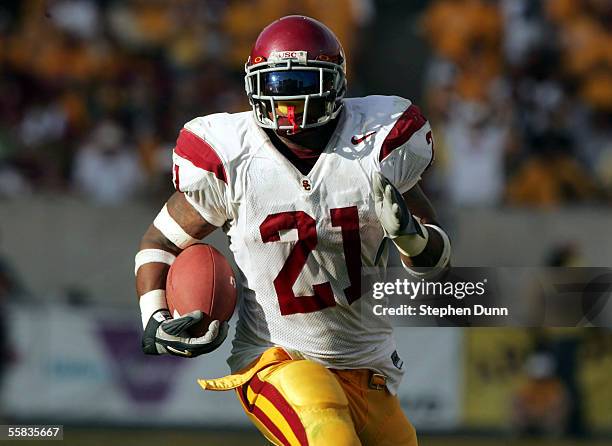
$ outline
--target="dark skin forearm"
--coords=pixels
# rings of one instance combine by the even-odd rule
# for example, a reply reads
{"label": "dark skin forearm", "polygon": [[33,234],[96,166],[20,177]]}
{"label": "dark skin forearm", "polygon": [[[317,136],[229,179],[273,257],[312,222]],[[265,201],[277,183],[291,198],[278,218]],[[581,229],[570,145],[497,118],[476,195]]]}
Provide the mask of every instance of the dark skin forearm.
{"label": "dark skin forearm", "polygon": [[[182,193],[175,192],[167,202],[168,212],[186,232],[194,238],[201,239],[208,235],[216,229],[216,226],[210,224],[189,204]],[[148,263],[141,266],[138,271],[136,278],[136,283],[137,295],[140,296],[150,291],[158,289],[165,289],[165,285],[169,267],[168,265],[161,263]],[[143,237],[140,244],[139,249],[159,249],[178,255],[182,250],[171,242],[154,226],[150,225]]]}
{"label": "dark skin forearm", "polygon": [[[408,208],[412,214],[420,218],[421,222],[424,224],[428,223],[440,226],[438,222],[436,213],[431,203],[418,184],[402,195]],[[435,266],[440,258],[443,250],[443,239],[437,231],[428,229],[429,237],[428,242],[424,250],[417,256],[411,257],[400,255],[405,265],[417,267],[428,267]]]}

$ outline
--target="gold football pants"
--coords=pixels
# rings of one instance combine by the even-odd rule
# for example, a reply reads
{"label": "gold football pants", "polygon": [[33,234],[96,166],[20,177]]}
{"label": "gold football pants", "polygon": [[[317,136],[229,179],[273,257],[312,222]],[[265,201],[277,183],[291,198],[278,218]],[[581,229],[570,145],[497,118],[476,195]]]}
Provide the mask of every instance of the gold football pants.
{"label": "gold football pants", "polygon": [[203,388],[213,390],[226,390],[234,388],[248,417],[271,443],[281,446],[351,446],[355,445],[376,446],[417,446],[415,430],[402,411],[397,397],[389,393],[386,387],[372,385],[372,372],[364,369],[354,370],[328,369],[310,360],[294,360],[281,348],[270,348],[256,361],[240,373],[215,380],[199,380]]}

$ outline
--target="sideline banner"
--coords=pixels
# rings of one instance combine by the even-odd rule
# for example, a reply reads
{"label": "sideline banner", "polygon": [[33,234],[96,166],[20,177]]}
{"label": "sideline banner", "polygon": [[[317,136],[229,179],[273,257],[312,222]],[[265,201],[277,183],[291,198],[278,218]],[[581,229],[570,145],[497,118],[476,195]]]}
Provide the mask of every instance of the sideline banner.
{"label": "sideline banner", "polygon": [[461,387],[463,383],[463,330],[458,328],[417,328],[397,327],[394,332],[399,356],[404,363],[405,375],[398,391],[398,396],[406,414],[417,429],[433,431],[444,431],[458,428],[461,421],[463,405]]}
{"label": "sideline banner", "polygon": [[[196,382],[199,377],[215,378],[229,373],[226,361],[231,347],[232,331],[221,348],[210,354],[191,359],[166,356],[146,357],[140,350],[141,323],[136,308],[134,314],[119,310],[59,305],[37,306],[12,306],[9,310],[12,343],[16,354],[15,363],[8,369],[3,391],[3,409],[10,418],[47,420],[64,423],[147,425],[178,425],[238,427],[250,424],[232,392],[203,392]],[[459,399],[461,330],[455,329],[419,329],[397,328],[396,333],[399,354],[405,363],[406,375],[399,391],[399,396],[407,413],[418,429],[449,429],[457,426],[461,403]]]}
{"label": "sideline banner", "polygon": [[556,373],[570,394],[571,398],[576,398],[579,402],[569,421],[569,427],[579,425],[588,432],[607,434],[612,431],[612,387],[611,383],[612,357],[612,334],[608,330],[576,328],[550,329],[474,328],[464,331],[465,340],[464,349],[465,378],[463,418],[461,424],[467,428],[508,430],[511,425],[512,402],[526,377],[526,361],[533,352],[544,345],[555,358]]}
{"label": "sideline banner", "polygon": [[15,364],[9,368],[4,384],[3,400],[4,410],[11,418],[55,420],[65,422],[102,423],[136,425],[206,425],[237,426],[246,424],[247,420],[232,392],[203,392],[195,380],[200,377],[215,377],[227,374],[228,368],[225,362],[232,344],[227,341],[218,351],[200,358],[188,359],[167,356],[153,357],[145,356],[140,349],[141,328],[138,313],[128,314],[124,311],[55,305],[44,306],[12,307],[10,313],[12,337],[17,358]]}
{"label": "sideline banner", "polygon": [[467,428],[482,429],[497,429],[510,430],[510,425],[513,393],[520,383],[526,358],[532,350],[532,340],[529,332],[523,329],[501,328],[473,328],[465,331],[465,357],[464,422]]}

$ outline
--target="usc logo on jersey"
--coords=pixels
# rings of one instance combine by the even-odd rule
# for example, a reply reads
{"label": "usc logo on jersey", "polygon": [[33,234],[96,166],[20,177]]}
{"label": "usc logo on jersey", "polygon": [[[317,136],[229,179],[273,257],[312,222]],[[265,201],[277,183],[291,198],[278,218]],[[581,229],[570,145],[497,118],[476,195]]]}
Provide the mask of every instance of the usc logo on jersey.
{"label": "usc logo on jersey", "polygon": [[311,184],[309,179],[303,179],[302,182],[302,187],[305,189],[303,190],[310,191],[311,189]]}

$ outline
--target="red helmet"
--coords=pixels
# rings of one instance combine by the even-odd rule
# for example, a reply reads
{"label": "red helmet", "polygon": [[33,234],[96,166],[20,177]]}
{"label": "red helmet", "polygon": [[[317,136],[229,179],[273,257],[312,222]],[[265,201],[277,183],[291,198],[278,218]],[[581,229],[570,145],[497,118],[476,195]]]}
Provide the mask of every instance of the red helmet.
{"label": "red helmet", "polygon": [[[305,16],[292,15],[284,17],[267,26],[259,35],[245,65],[245,87],[258,124],[263,127],[294,132],[303,129],[321,126],[337,117],[342,107],[342,99],[346,91],[345,64],[344,51],[339,41],[332,31],[320,22]],[[279,102],[285,104],[279,107]]]}

